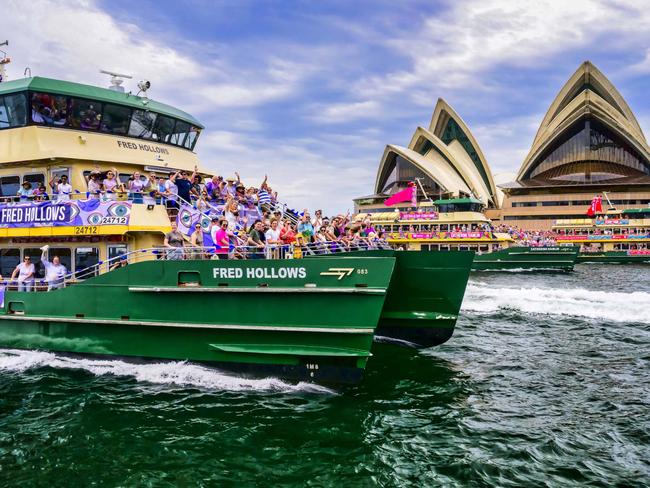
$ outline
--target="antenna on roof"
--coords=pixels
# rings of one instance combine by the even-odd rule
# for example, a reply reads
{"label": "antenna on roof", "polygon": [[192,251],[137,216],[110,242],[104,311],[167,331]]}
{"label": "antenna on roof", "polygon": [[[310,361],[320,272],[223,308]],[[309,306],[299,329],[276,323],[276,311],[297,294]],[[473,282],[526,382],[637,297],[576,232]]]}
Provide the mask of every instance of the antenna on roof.
{"label": "antenna on roof", "polygon": [[100,70],[100,73],[110,75],[111,77],[109,89],[115,91],[123,93],[125,92],[125,88],[121,86],[124,81],[123,77],[124,78],[130,79],[134,78],[131,75],[123,74],[106,70]]}
{"label": "antenna on roof", "polygon": [[[8,54],[4,51],[0,50],[0,53],[2,53],[2,58],[0,58],[0,82],[4,81],[6,79],[6,75],[5,66],[11,62],[11,59],[6,55]],[[0,43],[0,46],[8,46],[10,41],[6,40],[4,42]]]}

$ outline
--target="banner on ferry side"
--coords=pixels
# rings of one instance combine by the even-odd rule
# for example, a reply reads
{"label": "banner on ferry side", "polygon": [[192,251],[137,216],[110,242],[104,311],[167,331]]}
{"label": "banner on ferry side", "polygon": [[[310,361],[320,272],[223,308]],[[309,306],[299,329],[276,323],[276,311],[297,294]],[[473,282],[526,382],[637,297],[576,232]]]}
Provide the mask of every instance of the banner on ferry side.
{"label": "banner on ferry side", "polygon": [[598,225],[628,225],[629,223],[629,219],[595,219],[595,224]]}
{"label": "banner on ferry side", "polygon": [[[190,205],[186,204],[182,204],[177,215],[177,230],[188,237],[194,232],[196,224],[200,224],[203,232],[203,243],[204,247],[211,247],[213,244],[210,234],[211,220],[214,216],[220,218],[224,215],[224,205],[214,206],[208,206],[201,211]],[[256,220],[262,218],[262,215],[257,207],[248,208],[240,206],[239,211],[239,219],[238,223],[235,227],[235,234],[247,225],[251,225]]]}
{"label": "banner on ferry side", "polygon": [[128,225],[131,208],[130,202],[101,201],[98,199],[90,199],[86,200],[77,200],[65,202],[51,202],[53,201],[0,204],[0,228],[26,228],[60,226],[88,226],[111,225]]}
{"label": "banner on ferry side", "polygon": [[400,212],[400,220],[438,220],[438,212]]}
{"label": "banner on ferry side", "polygon": [[407,238],[414,239],[472,239],[491,238],[491,234],[487,232],[478,231],[476,232],[436,232],[414,233],[401,234],[391,233],[390,238],[398,239],[397,238],[403,239]]}
{"label": "banner on ferry side", "polygon": [[558,239],[564,241],[587,241],[592,240],[596,241],[609,240],[625,240],[646,239],[650,239],[650,234],[609,234],[607,235],[564,235],[558,236]]}

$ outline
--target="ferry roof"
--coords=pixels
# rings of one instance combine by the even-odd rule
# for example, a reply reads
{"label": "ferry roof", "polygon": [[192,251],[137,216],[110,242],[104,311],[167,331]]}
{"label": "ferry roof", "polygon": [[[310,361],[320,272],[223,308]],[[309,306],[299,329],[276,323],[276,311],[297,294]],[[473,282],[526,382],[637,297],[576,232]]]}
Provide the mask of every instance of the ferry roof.
{"label": "ferry roof", "polygon": [[56,94],[84,98],[127,106],[139,109],[147,109],[157,113],[181,119],[202,129],[203,125],[191,115],[179,109],[163,103],[130,94],[84,84],[41,77],[29,77],[0,83],[0,95],[27,90],[40,91]]}
{"label": "ferry roof", "polygon": [[621,211],[622,213],[627,214],[633,214],[650,213],[650,207],[646,208],[640,208],[626,209]]}
{"label": "ferry roof", "polygon": [[434,201],[433,204],[437,205],[456,204],[466,204],[470,203],[479,204],[484,204],[481,201],[473,198],[457,198],[453,199],[442,199]]}

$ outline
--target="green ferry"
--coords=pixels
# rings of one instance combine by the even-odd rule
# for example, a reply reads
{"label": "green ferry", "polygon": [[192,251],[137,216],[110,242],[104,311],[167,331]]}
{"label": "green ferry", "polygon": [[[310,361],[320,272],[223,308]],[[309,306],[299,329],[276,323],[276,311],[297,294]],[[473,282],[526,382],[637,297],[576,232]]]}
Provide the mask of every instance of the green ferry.
{"label": "green ferry", "polygon": [[48,291],[29,292],[6,291],[0,317],[0,346],[21,349],[40,349],[64,353],[156,360],[188,360],[207,363],[223,369],[324,382],[350,383],[359,382],[368,359],[375,329],[385,300],[395,261],[391,258],[359,258],[352,264],[349,259],[332,257],[315,260],[245,260],[239,261],[146,259],[157,254],[153,248],[149,253],[139,251],[128,256],[131,261],[144,260],[74,283],[70,281],[65,288]]}
{"label": "green ferry", "polygon": [[387,241],[394,247],[400,249],[446,252],[453,251],[475,251],[472,270],[479,271],[569,271],[573,270],[578,254],[578,246],[521,246],[507,233],[494,231],[490,219],[485,215],[482,202],[473,198],[464,198],[441,199],[431,202],[421,201],[415,208],[411,206],[395,210],[361,212],[356,217],[357,221],[369,220],[374,227],[385,232]]}
{"label": "green ferry", "polygon": [[[185,360],[209,363],[224,369],[323,382],[356,382],[361,379],[385,303],[398,303],[401,283],[392,276],[397,259],[394,255],[345,257],[338,254],[320,259],[210,260],[193,258],[207,253],[200,249],[186,253],[184,260],[165,259],[162,240],[172,227],[166,204],[157,198],[134,199],[124,191],[99,195],[78,191],[97,175],[125,184],[134,179],[157,181],[175,172],[191,172],[196,168],[203,177],[209,175],[194,151],[204,126],[190,114],[147,97],[122,92],[114,74],[111,89],[39,77],[0,83],[0,273],[3,279],[0,309],[0,348],[41,349],[58,353],[119,357],[131,361]],[[459,264],[452,305],[423,309],[456,315],[470,268]],[[32,291],[20,290],[12,278],[19,264],[34,263]],[[46,290],[46,268],[53,260],[66,268],[61,289]],[[445,290],[427,285],[421,290],[442,294],[425,298],[445,302]],[[20,192],[30,188],[47,190],[26,194]],[[386,312],[397,313],[393,304]],[[425,300],[414,295],[409,300]]]}
{"label": "green ferry", "polygon": [[650,263],[650,207],[619,210],[611,208],[602,214],[592,218],[570,219],[558,219],[553,226],[557,242],[561,244],[580,245],[580,251],[577,259],[577,263],[633,264]]}
{"label": "green ferry", "polygon": [[376,335],[379,339],[414,347],[423,348],[438,346],[446,342],[452,337],[465,293],[474,256],[472,251],[455,251],[444,253],[430,251],[382,250],[352,251],[346,254],[352,259],[370,256],[395,258],[395,266],[377,328]]}

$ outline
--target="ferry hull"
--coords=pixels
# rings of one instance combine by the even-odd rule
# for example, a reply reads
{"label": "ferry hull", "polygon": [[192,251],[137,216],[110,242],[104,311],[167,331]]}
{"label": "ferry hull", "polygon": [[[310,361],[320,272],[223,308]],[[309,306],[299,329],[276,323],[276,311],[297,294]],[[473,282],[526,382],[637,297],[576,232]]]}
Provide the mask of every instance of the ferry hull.
{"label": "ferry hull", "polygon": [[592,263],[615,264],[635,264],[650,263],[650,254],[630,254],[626,251],[603,251],[605,252],[589,253],[580,253],[577,259],[577,263]]}
{"label": "ferry hull", "polygon": [[394,341],[399,344],[422,348],[437,346],[446,342],[452,337],[466,288],[474,253],[466,251],[455,251],[449,252],[425,251],[371,250],[348,253],[353,260],[355,256],[393,256],[397,260],[376,333],[380,340]]}
{"label": "ferry hull", "polygon": [[[161,361],[189,361],[210,364],[223,369],[256,374],[272,374],[293,379],[340,383],[354,383],[361,380],[394,266],[395,258],[367,258],[353,263],[339,257],[320,260],[280,261],[151,261],[131,265],[66,288],[49,292],[7,292],[0,320],[0,348],[37,349],[55,352]],[[294,278],[278,279],[281,267],[298,269]],[[261,269],[260,278],[246,278],[249,269]],[[243,276],[236,278],[238,268]]]}
{"label": "ferry hull", "polygon": [[578,246],[532,247],[520,247],[516,246],[488,253],[475,256],[472,270],[479,271],[519,270],[524,271],[569,271],[573,270],[578,254]]}

